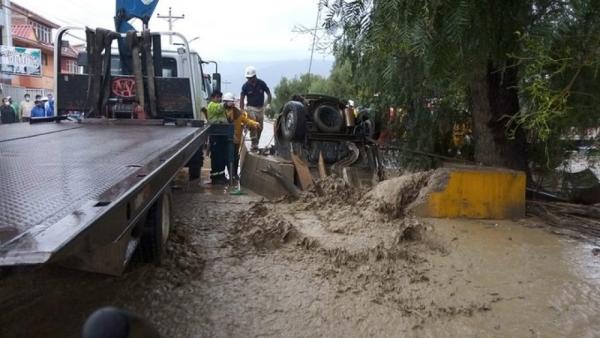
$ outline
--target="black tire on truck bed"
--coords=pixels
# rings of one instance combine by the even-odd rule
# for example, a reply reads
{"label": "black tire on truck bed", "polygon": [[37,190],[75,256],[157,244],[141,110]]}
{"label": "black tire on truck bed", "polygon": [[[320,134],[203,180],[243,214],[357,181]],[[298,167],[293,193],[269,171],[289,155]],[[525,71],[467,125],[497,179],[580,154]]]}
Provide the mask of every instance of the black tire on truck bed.
{"label": "black tire on truck bed", "polygon": [[145,262],[152,263],[158,266],[162,263],[166,249],[166,245],[172,223],[172,195],[170,189],[166,189],[162,194],[150,208],[146,216],[146,220],[138,249],[139,257]]}

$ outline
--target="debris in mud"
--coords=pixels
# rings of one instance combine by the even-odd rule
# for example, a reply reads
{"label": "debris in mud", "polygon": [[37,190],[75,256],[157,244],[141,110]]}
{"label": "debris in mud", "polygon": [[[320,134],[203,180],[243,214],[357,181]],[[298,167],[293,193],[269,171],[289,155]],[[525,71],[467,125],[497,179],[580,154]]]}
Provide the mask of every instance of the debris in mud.
{"label": "debris in mud", "polygon": [[163,282],[166,290],[172,290],[184,285],[191,280],[200,279],[205,264],[199,247],[190,241],[192,237],[187,227],[176,224],[180,221],[176,221],[175,227],[173,228],[167,243],[166,254],[167,258],[155,273],[156,280]]}
{"label": "debris in mud", "polygon": [[242,247],[238,247],[238,249],[251,246],[257,249],[273,249],[281,247],[284,244],[289,242],[297,237],[297,232],[293,225],[286,221],[281,217],[268,213],[266,206],[262,203],[257,203],[252,206],[248,212],[241,214],[238,218],[237,223],[232,232],[237,237],[237,241],[242,243]]}
{"label": "debris in mud", "polygon": [[304,249],[309,250],[316,248],[319,246],[318,241],[315,239],[313,239],[308,237],[304,237],[298,241],[297,245],[304,248]]}
{"label": "debris in mud", "polygon": [[[231,236],[240,250],[255,249],[277,249],[287,245],[289,249],[281,254],[294,254],[317,265],[317,276],[336,288],[336,297],[363,295],[384,306],[394,309],[408,317],[415,317],[420,321],[451,316],[470,316],[482,309],[489,309],[490,302],[483,298],[483,303],[475,303],[449,296],[443,305],[434,303],[435,297],[431,291],[451,283],[451,276],[442,277],[430,272],[433,267],[430,261],[431,256],[444,257],[449,255],[449,245],[437,237],[431,226],[410,214],[411,207],[419,201],[423,194],[442,189],[447,181],[447,173],[443,170],[409,174],[382,182],[370,189],[350,187],[342,178],[330,176],[317,182],[323,191],[307,191],[296,201],[284,200],[271,203],[257,203],[247,212],[238,216],[237,223]],[[303,250],[295,253],[294,249]]]}
{"label": "debris in mud", "polygon": [[[304,210],[320,210],[327,211],[330,218],[335,219],[344,218],[348,215],[359,216],[360,220],[366,220],[370,222],[377,222],[402,218],[408,214],[425,200],[429,194],[443,190],[447,183],[449,178],[447,170],[443,169],[409,174],[383,181],[369,189],[349,186],[343,179],[334,175],[321,179],[318,183],[322,190],[319,195],[314,189],[304,194],[298,202]],[[355,219],[350,223],[357,223]],[[340,232],[345,232],[341,228]]]}
{"label": "debris in mud", "polygon": [[376,210],[386,215],[391,218],[398,218],[404,216],[406,207],[416,200],[420,193],[422,188],[427,185],[432,172],[428,172],[416,173],[402,176],[381,182],[365,195],[363,200],[371,205]]}
{"label": "debris in mud", "polygon": [[327,204],[334,205],[354,205],[361,199],[364,194],[364,189],[349,186],[344,179],[335,175],[332,175],[315,181],[316,185],[313,188],[303,195],[301,202],[309,202],[315,205],[323,205]]}
{"label": "debris in mud", "polygon": [[418,224],[416,225],[411,225],[405,228],[402,232],[400,237],[399,238],[400,241],[419,241],[423,239],[423,235],[424,229],[422,225]]}

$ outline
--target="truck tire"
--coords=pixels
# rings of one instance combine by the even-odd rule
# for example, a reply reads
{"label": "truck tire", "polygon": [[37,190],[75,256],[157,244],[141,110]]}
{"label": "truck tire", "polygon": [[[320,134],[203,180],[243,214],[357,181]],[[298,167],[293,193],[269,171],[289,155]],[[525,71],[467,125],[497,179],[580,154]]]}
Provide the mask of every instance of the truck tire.
{"label": "truck tire", "polygon": [[367,112],[360,112],[357,118],[357,126],[359,133],[363,136],[371,139],[375,139],[378,137],[375,123]]}
{"label": "truck tire", "polygon": [[275,144],[276,146],[285,142],[286,142],[283,138],[282,130],[281,125],[283,123],[282,114],[279,114],[276,119],[276,121],[273,127],[274,127],[274,138]]}
{"label": "truck tire", "polygon": [[325,132],[332,133],[336,133],[340,131],[344,124],[344,118],[339,108],[328,104],[322,104],[316,108],[313,114],[313,120],[316,125],[320,131]]}
{"label": "truck tire", "polygon": [[201,174],[201,169],[203,165],[203,154],[204,150],[201,146],[201,148],[197,150],[195,154],[192,157],[187,164],[188,168],[188,177],[189,181],[192,181],[197,179],[200,178]]}
{"label": "truck tire", "polygon": [[372,139],[374,139],[375,135],[375,127],[373,121],[369,119],[363,122],[364,127],[365,137]]}
{"label": "truck tire", "polygon": [[166,248],[166,245],[170,231],[172,222],[172,195],[170,189],[163,191],[163,193],[150,208],[147,214],[143,233],[140,240],[139,248],[142,260],[148,263],[152,263],[159,266],[162,262]]}
{"label": "truck tire", "polygon": [[305,120],[306,122],[306,110],[303,104],[297,101],[289,101],[284,106],[281,113],[282,117],[280,126],[283,139],[287,141],[298,140],[303,140],[305,135],[306,129]]}

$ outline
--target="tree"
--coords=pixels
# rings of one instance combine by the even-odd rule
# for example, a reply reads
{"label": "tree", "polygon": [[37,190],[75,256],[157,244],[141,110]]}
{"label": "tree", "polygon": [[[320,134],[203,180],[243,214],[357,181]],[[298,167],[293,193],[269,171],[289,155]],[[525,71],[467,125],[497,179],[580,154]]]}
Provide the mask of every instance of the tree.
{"label": "tree", "polygon": [[[377,93],[380,100],[398,102],[408,107],[415,121],[426,120],[418,116],[431,113],[422,107],[432,98],[455,103],[454,109],[459,110],[466,106],[472,117],[475,142],[475,159],[485,164],[520,169],[527,169],[527,134],[539,135],[538,124],[553,125],[562,113],[551,115],[548,111],[564,111],[576,101],[569,101],[574,88],[580,88],[585,79],[582,74],[587,73],[587,81],[598,82],[592,71],[598,62],[598,2],[591,0],[528,0],[492,0],[482,1],[448,0],[332,0],[322,2],[329,10],[325,26],[336,38],[334,49],[337,59],[351,62],[356,86],[365,98]],[[546,62],[534,67],[541,54],[553,60],[569,60],[561,63],[565,67]],[[567,80],[562,82],[568,90],[562,97],[550,83],[559,82],[563,75]],[[531,48],[527,38],[538,34],[545,48]],[[539,109],[546,99],[564,106],[560,109]],[[534,86],[536,77],[541,77],[543,86]],[[596,94],[583,89],[583,96]],[[412,130],[423,135],[423,129]],[[572,48],[587,43],[585,48]],[[427,123],[423,123],[425,129],[431,126]],[[547,71],[554,76],[545,76]],[[567,79],[574,79],[572,84]]]}
{"label": "tree", "polygon": [[330,75],[327,79],[325,92],[329,95],[345,99],[356,99],[356,86],[353,80],[352,64],[348,61],[339,60],[334,63]]}
{"label": "tree", "polygon": [[274,92],[275,96],[273,102],[273,111],[275,114],[279,113],[285,103],[293,97],[291,96],[311,93],[316,94],[328,94],[329,87],[326,79],[318,75],[312,75],[304,74],[300,76],[290,79],[283,77],[275,88]]}
{"label": "tree", "polygon": [[520,86],[522,109],[510,122],[523,126],[528,130],[534,161],[547,168],[556,168],[565,157],[565,149],[572,147],[563,137],[573,130],[581,130],[600,126],[600,94],[600,81],[598,81],[598,70],[600,66],[600,26],[597,19],[600,15],[600,1],[570,1],[565,3],[550,2],[544,10],[538,10],[538,23],[534,29],[517,33],[524,48],[521,54],[513,56],[523,65]]}

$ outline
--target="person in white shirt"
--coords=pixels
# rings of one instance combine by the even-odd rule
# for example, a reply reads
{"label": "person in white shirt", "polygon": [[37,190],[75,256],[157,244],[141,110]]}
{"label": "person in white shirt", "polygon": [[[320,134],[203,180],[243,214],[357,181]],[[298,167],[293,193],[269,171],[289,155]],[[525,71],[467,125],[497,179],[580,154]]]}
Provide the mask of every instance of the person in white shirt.
{"label": "person in white shirt", "polygon": [[30,93],[25,93],[23,101],[20,102],[21,120],[23,122],[28,122],[30,118],[31,114],[31,111],[35,105],[35,104],[30,98]]}

